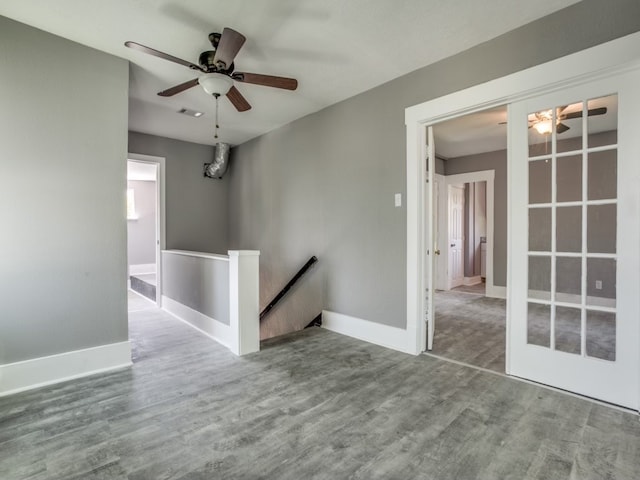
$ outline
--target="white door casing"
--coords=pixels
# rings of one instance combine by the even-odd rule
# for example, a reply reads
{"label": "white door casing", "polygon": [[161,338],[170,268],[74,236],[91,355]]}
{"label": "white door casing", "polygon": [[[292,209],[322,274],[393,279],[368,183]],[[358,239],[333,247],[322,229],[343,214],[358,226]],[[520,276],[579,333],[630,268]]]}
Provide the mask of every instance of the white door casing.
{"label": "white door casing", "polygon": [[464,185],[448,185],[448,249],[448,290],[464,284],[464,208],[465,204],[464,197]]}
{"label": "white door casing", "polygon": [[158,307],[162,307],[162,260],[161,251],[166,248],[166,173],[165,158],[141,154],[129,153],[128,160],[143,163],[148,163],[157,165],[156,199],[156,264],[156,303]]}
{"label": "white door casing", "polygon": [[[639,406],[640,378],[640,304],[637,288],[640,283],[640,191],[637,186],[640,179],[640,124],[637,113],[640,109],[640,71],[636,70],[513,103],[509,107],[509,132],[511,144],[509,178],[509,231],[508,348],[509,356],[507,373],[637,410]],[[570,127],[583,134],[573,139],[570,148],[556,129],[545,143],[534,144],[535,131],[528,128],[529,114],[542,111],[553,112],[552,124],[568,122],[558,117],[564,107],[582,102],[582,116]],[[617,138],[598,143],[588,134],[590,126],[600,118],[588,115],[591,104],[617,93]],[[602,292],[602,279],[613,276],[615,284],[609,293]],[[617,176],[607,188],[600,185],[617,168]],[[605,118],[609,121],[616,111],[610,106]]]}

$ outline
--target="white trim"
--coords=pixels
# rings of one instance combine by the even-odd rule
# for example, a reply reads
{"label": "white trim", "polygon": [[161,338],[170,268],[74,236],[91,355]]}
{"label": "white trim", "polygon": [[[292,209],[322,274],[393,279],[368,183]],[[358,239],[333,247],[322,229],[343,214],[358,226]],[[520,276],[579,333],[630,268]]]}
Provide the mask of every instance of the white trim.
{"label": "white trim", "polygon": [[162,308],[162,262],[161,253],[166,247],[166,159],[162,157],[133,153],[129,153],[127,160],[142,163],[150,163],[157,164],[156,203],[157,207],[156,210],[156,278],[156,303],[159,308]]}
{"label": "white trim", "polygon": [[[406,155],[407,189],[406,194],[407,230],[407,331],[415,337],[411,340],[412,353],[420,353],[420,337],[427,334],[422,320],[423,310],[419,297],[423,296],[422,281],[423,268],[421,247],[424,221],[424,185],[422,173],[426,168],[422,145],[420,140],[425,126],[471,113],[506,104],[552,91],[560,90],[570,85],[606,76],[635,67],[640,63],[640,52],[637,47],[640,40],[640,31],[621,38],[500,78],[419,104],[405,109],[406,138],[407,142]],[[509,364],[509,351],[507,345],[507,373]],[[511,169],[507,168],[507,176]]]}
{"label": "white trim", "polygon": [[210,317],[168,297],[163,295],[162,298],[163,309],[174,317],[229,349],[233,351],[233,335],[230,326]]}
{"label": "white trim", "polygon": [[8,364],[0,365],[0,397],[24,391],[113,370],[132,366],[130,341],[120,342],[47,356]]}
{"label": "white trim", "polygon": [[487,285],[485,292],[485,297],[495,298],[506,299],[507,295],[507,288],[503,286]]}
{"label": "white trim", "polygon": [[471,277],[464,277],[463,281],[463,285],[467,286],[471,286],[476,285],[482,283],[482,277],[479,275]]}
{"label": "white trim", "polygon": [[230,328],[234,335],[234,344],[232,351],[238,356],[260,351],[259,268],[259,251],[251,250],[229,250],[229,314]]}
{"label": "white trim", "polygon": [[407,330],[381,324],[334,312],[322,310],[322,327],[328,330],[371,343],[406,353],[413,353],[408,341]]}
{"label": "white trim", "polygon": [[179,255],[195,257],[217,260],[225,261],[229,262],[229,257],[224,255],[218,254],[214,254],[205,252],[201,252],[181,250],[162,250],[162,253]]}
{"label": "white trim", "polygon": [[156,263],[150,264],[143,264],[129,265],[129,276],[133,275],[152,274],[156,274]]}

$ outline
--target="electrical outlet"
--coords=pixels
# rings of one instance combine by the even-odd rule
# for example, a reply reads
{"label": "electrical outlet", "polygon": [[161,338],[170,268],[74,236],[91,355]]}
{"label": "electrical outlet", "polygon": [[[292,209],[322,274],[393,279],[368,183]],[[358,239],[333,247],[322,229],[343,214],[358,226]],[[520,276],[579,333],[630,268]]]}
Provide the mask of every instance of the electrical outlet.
{"label": "electrical outlet", "polygon": [[600,280],[596,280],[595,283],[595,287],[597,290],[601,290],[602,288],[602,281]]}

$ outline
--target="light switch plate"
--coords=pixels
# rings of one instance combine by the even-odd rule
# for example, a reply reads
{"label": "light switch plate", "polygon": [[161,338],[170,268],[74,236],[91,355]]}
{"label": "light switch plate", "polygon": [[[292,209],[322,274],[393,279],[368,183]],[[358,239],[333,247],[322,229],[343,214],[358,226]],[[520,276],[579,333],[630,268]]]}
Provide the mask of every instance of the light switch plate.
{"label": "light switch plate", "polygon": [[395,196],[395,207],[401,207],[402,203],[402,194],[400,193],[396,193]]}

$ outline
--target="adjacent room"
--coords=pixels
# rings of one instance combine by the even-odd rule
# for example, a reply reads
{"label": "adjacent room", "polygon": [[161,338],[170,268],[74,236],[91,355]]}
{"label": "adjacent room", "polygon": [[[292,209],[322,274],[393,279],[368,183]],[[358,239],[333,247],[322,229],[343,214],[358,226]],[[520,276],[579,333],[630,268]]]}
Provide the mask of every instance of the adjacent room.
{"label": "adjacent room", "polygon": [[435,124],[433,129],[436,161],[435,190],[434,194],[435,284],[434,304],[435,326],[432,354],[505,374],[506,321],[507,223],[507,106],[500,106]]}
{"label": "adjacent room", "polygon": [[501,0],[445,2],[368,0],[158,1],[7,0],[0,2],[0,249],[0,479],[394,478],[635,479],[640,468],[640,249],[640,135],[640,49],[640,4],[635,0]]}

